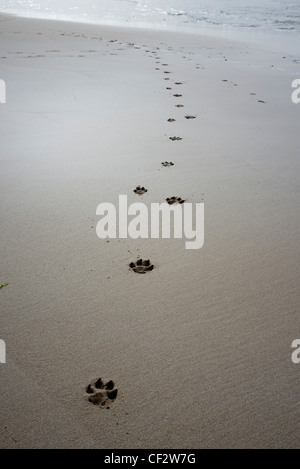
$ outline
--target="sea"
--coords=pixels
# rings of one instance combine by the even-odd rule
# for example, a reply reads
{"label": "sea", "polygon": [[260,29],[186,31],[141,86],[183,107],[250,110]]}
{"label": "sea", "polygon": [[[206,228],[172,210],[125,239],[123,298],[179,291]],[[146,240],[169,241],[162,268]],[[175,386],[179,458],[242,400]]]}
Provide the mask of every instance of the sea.
{"label": "sea", "polygon": [[215,35],[232,39],[237,39],[260,44],[267,47],[300,56],[300,0],[141,0],[0,0],[0,11],[30,17],[56,19],[120,26],[134,26],[140,28],[193,32],[202,34]]}

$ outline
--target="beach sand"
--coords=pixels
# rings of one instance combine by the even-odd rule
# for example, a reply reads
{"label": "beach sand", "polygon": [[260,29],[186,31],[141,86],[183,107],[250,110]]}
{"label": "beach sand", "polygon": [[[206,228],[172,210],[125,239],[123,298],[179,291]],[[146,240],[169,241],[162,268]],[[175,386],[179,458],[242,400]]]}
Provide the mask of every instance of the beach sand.
{"label": "beach sand", "polygon": [[[291,363],[292,341],[299,337],[299,105],[291,103],[291,82],[300,75],[299,59],[246,44],[197,35],[29,19],[0,15],[0,78],[6,81],[7,104],[0,104],[1,257],[0,284],[9,284],[0,290],[0,336],[7,346],[7,363],[0,365],[1,415],[0,448],[299,448],[299,366]],[[202,250],[186,250],[184,239],[98,239],[96,208],[102,201],[117,204],[120,193],[128,196],[128,202],[161,202],[174,195],[193,203],[205,202],[205,241]],[[98,377],[113,381],[118,391],[117,398],[101,408],[89,402],[85,387]],[[127,265],[139,257],[152,260],[154,270],[141,276],[131,271]],[[138,184],[149,190],[139,198],[133,191]],[[175,166],[164,168],[162,161],[172,161]],[[181,141],[170,141],[171,136],[181,136]]]}

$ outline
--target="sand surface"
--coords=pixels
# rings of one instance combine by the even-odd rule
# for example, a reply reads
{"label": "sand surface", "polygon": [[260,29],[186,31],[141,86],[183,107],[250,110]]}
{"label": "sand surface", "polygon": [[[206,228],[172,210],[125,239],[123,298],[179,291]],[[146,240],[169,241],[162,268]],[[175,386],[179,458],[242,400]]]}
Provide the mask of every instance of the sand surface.
{"label": "sand surface", "polygon": [[[291,342],[299,336],[299,106],[291,102],[291,82],[300,75],[299,58],[269,52],[241,43],[193,35],[25,19],[0,15],[0,76],[7,84],[7,103],[0,105],[0,220],[0,284],[10,284],[0,290],[0,337],[7,345],[7,364],[0,364],[0,448],[299,448],[299,366],[291,362]],[[205,201],[205,244],[201,250],[185,250],[184,240],[119,239],[101,240],[96,236],[96,207],[103,202],[118,203],[119,194],[127,194],[129,202],[162,202],[173,194],[194,203]],[[84,388],[97,377],[113,380],[119,394],[107,409],[90,404]],[[154,271],[138,276],[127,265],[139,257],[152,260]],[[149,191],[139,198],[132,190],[140,183]],[[172,168],[161,167],[162,160],[175,162]],[[182,141],[170,141],[169,136],[180,136]]]}

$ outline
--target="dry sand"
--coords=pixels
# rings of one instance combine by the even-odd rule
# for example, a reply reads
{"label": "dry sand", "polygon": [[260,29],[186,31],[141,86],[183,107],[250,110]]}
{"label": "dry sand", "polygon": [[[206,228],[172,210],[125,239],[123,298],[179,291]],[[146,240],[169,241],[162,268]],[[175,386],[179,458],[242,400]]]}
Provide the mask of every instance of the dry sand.
{"label": "dry sand", "polygon": [[[10,284],[1,290],[0,336],[7,344],[7,363],[0,365],[1,448],[299,448],[299,366],[291,362],[291,342],[299,336],[299,106],[291,102],[291,82],[300,75],[299,59],[245,44],[192,35],[24,19],[0,15],[0,78],[7,82],[7,103],[0,105],[1,262],[0,284]],[[127,194],[129,202],[161,202],[174,194],[194,203],[205,200],[205,244],[201,250],[185,250],[183,240],[101,240],[96,235],[96,206],[102,202],[117,203],[119,194]],[[84,388],[97,377],[113,380],[119,394],[107,409],[90,404]],[[136,275],[127,266],[139,256],[151,260],[156,268],[145,275]],[[149,190],[140,198],[132,191],[139,183]],[[161,167],[161,161],[174,161],[172,168]],[[182,136],[182,141],[169,141],[170,136]],[[196,119],[186,120],[184,115],[195,115]]]}

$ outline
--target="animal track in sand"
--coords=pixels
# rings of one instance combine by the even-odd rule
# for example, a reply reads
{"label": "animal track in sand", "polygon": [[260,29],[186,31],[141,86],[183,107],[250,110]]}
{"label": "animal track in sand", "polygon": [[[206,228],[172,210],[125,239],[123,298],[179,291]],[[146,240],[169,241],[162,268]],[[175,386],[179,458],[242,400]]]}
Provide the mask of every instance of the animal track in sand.
{"label": "animal track in sand", "polygon": [[178,204],[182,204],[186,201],[184,200],[179,197],[172,196],[171,198],[166,198],[167,203],[170,205]]}
{"label": "animal track in sand", "polygon": [[173,137],[169,137],[170,140],[175,141],[179,141],[183,139],[180,137],[175,136]]}
{"label": "animal track in sand", "polygon": [[166,121],[169,122],[175,122],[175,119],[171,118],[170,118]]}
{"label": "animal track in sand", "polygon": [[169,81],[167,80],[171,80],[168,78],[164,78],[164,80]]}
{"label": "animal track in sand", "polygon": [[177,105],[174,106],[178,108],[182,108],[185,106],[181,104],[177,104]]}
{"label": "animal track in sand", "polygon": [[114,383],[111,379],[105,383],[103,381],[100,377],[86,387],[86,392],[89,396],[88,400],[93,404],[100,407],[105,407],[108,409],[110,408],[108,404],[116,399],[119,390],[114,387]]}
{"label": "animal track in sand", "polygon": [[187,115],[186,114],[185,119],[189,119],[187,120],[191,119],[195,119],[196,117],[197,116]]}
{"label": "animal track in sand", "polygon": [[172,90],[172,88],[170,87],[166,87],[167,90]]}
{"label": "animal track in sand", "polygon": [[138,259],[136,262],[131,262],[129,265],[130,269],[134,271],[135,273],[144,274],[149,271],[151,271],[154,269],[154,265],[150,263],[152,262],[149,260]]}
{"label": "animal track in sand", "polygon": [[135,190],[134,188],[134,192],[139,195],[142,195],[148,191],[148,190],[144,188],[146,187],[137,186]]}
{"label": "animal track in sand", "polygon": [[174,94],[173,96],[177,98],[180,97],[182,97],[182,94]]}
{"label": "animal track in sand", "polygon": [[161,163],[163,165],[161,166],[168,167],[174,166],[174,163],[173,162],[169,162],[166,161]]}
{"label": "animal track in sand", "polygon": [[180,82],[175,82],[175,85],[182,85],[184,83]]}
{"label": "animal track in sand", "polygon": [[164,74],[170,74],[172,72],[168,71],[164,71]]}

